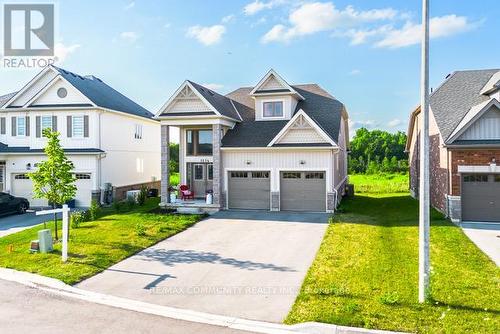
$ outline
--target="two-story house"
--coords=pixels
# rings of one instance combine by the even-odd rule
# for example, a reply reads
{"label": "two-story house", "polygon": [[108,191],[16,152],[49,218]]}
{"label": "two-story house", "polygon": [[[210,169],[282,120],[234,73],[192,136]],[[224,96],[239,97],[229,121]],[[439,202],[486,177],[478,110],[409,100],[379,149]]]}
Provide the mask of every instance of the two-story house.
{"label": "two-story house", "polygon": [[77,188],[76,206],[89,206],[93,196],[98,199],[101,190],[107,182],[117,187],[150,182],[160,178],[160,126],[158,121],[152,119],[153,114],[107,85],[100,79],[93,76],[83,76],[49,65],[17,92],[0,97],[0,191],[27,198],[33,207],[47,206],[46,200],[33,198],[32,183],[27,174],[37,168],[37,164],[45,158],[43,149],[47,141],[42,135],[44,128],[50,128],[60,133],[61,144],[70,160],[73,162]]}
{"label": "two-story house", "polygon": [[[447,76],[443,84],[431,94],[430,101],[429,129],[430,135],[430,197],[432,206],[449,216],[453,221],[500,222],[500,69],[495,69],[480,70],[457,71]],[[419,192],[419,167],[421,116],[419,106],[411,113],[408,131],[407,149],[410,160],[410,192],[417,197]]]}
{"label": "two-story house", "polygon": [[[254,87],[242,87],[224,96],[191,81],[185,81],[159,111],[155,117],[161,121],[162,129],[162,192],[162,205],[169,207],[197,206],[207,211],[223,209],[256,209],[276,211],[280,210],[330,212],[334,210],[343,193],[347,174],[348,116],[345,106],[316,84],[290,85],[274,71],[270,70]],[[178,127],[180,131],[180,181],[192,190],[196,198],[204,199],[207,192],[213,192],[213,205],[205,205],[191,201],[177,201],[171,204],[168,194],[169,127]]]}

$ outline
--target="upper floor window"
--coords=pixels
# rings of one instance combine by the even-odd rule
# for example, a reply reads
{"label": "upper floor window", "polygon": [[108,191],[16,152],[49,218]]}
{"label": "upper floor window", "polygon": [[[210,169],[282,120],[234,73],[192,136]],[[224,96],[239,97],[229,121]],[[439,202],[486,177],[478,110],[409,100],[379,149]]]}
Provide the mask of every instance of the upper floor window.
{"label": "upper floor window", "polygon": [[26,136],[26,118],[24,117],[17,117],[17,135],[20,136]]}
{"label": "upper floor window", "polygon": [[41,129],[43,133],[43,130],[47,128],[52,129],[53,129],[52,118],[52,116],[41,116]]}
{"label": "upper floor window", "polygon": [[135,129],[134,138],[137,139],[142,139],[142,126],[141,124],[137,124],[135,125]]}
{"label": "upper floor window", "polygon": [[72,136],[78,138],[83,138],[84,136],[84,116],[72,116]]}
{"label": "upper floor window", "polygon": [[263,117],[283,117],[283,102],[281,101],[274,101],[272,102],[264,102],[263,105]]}
{"label": "upper floor window", "polygon": [[212,155],[213,150],[212,147],[212,130],[186,130],[186,153],[188,156],[207,155]]}

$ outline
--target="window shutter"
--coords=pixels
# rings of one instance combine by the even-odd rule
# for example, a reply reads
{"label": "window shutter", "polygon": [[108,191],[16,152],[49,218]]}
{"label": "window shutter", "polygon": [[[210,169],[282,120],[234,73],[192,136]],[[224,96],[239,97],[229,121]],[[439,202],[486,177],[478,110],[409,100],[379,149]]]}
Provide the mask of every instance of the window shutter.
{"label": "window shutter", "polygon": [[36,116],[35,122],[36,124],[36,129],[35,134],[36,138],[40,138],[41,136],[41,118],[40,116]]}
{"label": "window shutter", "polygon": [[72,116],[67,116],[67,137],[72,137]]}
{"label": "window shutter", "polygon": [[7,118],[3,117],[1,118],[0,119],[0,134],[5,135],[6,133],[6,119]]}
{"label": "window shutter", "polygon": [[84,117],[84,137],[89,137],[89,117],[90,116],[86,115]]}
{"label": "window shutter", "polygon": [[52,116],[52,131],[56,132],[57,130],[57,116]]}
{"label": "window shutter", "polygon": [[31,117],[27,116],[25,118],[25,134],[26,136],[30,136],[30,118]]}
{"label": "window shutter", "polygon": [[11,117],[11,134],[12,136],[16,136],[17,135],[16,132],[17,121],[16,117]]}

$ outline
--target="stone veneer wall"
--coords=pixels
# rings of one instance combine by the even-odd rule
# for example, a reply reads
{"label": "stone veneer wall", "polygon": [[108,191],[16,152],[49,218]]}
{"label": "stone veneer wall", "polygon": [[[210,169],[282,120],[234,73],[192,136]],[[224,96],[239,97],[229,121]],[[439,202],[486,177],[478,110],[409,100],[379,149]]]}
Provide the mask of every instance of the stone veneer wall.
{"label": "stone veneer wall", "polygon": [[170,201],[168,192],[169,184],[169,162],[170,158],[169,143],[169,126],[163,124],[161,127],[161,191],[160,189],[161,201],[163,203],[169,203]]}
{"label": "stone veneer wall", "polygon": [[213,127],[213,203],[219,205],[220,209],[225,207],[222,194],[223,169],[222,164],[221,150],[221,146],[222,126],[219,124],[215,124],[211,127]]}

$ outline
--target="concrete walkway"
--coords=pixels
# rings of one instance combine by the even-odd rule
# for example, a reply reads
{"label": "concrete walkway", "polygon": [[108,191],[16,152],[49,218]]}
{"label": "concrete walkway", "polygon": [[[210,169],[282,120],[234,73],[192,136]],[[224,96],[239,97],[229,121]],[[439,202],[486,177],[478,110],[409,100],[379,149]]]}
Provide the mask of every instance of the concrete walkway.
{"label": "concrete walkway", "polygon": [[316,254],[327,226],[328,214],[316,214],[228,211],[218,213],[183,232],[141,252],[113,266],[104,272],[78,284],[79,288],[142,301],[150,303],[248,319],[276,322],[281,322],[287,315],[301,286],[304,277]]}
{"label": "concrete walkway", "polygon": [[500,223],[468,223],[466,222],[461,224],[461,226],[465,234],[488,256],[500,267]]}

